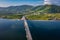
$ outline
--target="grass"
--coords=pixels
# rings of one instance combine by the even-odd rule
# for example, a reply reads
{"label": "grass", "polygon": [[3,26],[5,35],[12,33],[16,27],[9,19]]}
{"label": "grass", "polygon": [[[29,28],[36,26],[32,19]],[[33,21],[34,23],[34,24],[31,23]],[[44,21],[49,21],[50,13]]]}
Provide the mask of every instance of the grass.
{"label": "grass", "polygon": [[8,19],[21,19],[23,15],[2,15],[1,17],[0,15],[1,18]]}
{"label": "grass", "polygon": [[[60,13],[44,13],[42,14],[36,15],[32,15],[30,14],[26,15],[26,18],[30,20],[47,20],[51,19],[60,18]],[[21,19],[23,15],[19,15],[15,14],[16,15],[0,15],[1,18],[10,19]]]}
{"label": "grass", "polygon": [[27,15],[26,17],[30,20],[47,20],[56,18],[60,18],[60,13],[55,13],[57,14],[52,13],[54,14],[46,14],[34,15]]}

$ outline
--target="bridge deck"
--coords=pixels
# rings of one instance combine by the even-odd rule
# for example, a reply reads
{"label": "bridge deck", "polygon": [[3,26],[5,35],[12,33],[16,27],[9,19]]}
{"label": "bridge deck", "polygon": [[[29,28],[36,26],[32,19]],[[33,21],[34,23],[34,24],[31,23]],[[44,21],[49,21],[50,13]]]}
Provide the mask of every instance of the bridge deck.
{"label": "bridge deck", "polygon": [[26,36],[27,40],[32,40],[32,37],[28,26],[27,22],[25,18],[25,16],[23,16],[21,20],[24,20],[24,25],[26,33]]}

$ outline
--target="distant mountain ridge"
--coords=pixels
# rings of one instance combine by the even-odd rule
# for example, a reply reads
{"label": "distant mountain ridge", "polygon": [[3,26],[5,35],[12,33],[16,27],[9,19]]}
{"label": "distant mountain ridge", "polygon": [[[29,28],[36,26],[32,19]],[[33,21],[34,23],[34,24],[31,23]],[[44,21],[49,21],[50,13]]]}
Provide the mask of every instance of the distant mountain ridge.
{"label": "distant mountain ridge", "polygon": [[36,6],[26,5],[22,5],[20,6],[16,6],[4,7],[0,7],[0,14],[12,14],[21,13],[21,14],[25,12],[29,12],[28,13],[31,11],[37,12],[50,13],[60,13],[60,6],[54,5],[41,5],[34,7]]}
{"label": "distant mountain ridge", "polygon": [[12,14],[19,13],[23,12],[32,8],[34,6],[28,5],[22,5],[20,6],[16,6],[4,7],[0,7],[0,14]]}
{"label": "distant mountain ridge", "polygon": [[35,9],[33,10],[37,12],[49,13],[60,13],[60,6],[54,5],[40,5],[42,6],[38,6],[34,8],[31,10]]}

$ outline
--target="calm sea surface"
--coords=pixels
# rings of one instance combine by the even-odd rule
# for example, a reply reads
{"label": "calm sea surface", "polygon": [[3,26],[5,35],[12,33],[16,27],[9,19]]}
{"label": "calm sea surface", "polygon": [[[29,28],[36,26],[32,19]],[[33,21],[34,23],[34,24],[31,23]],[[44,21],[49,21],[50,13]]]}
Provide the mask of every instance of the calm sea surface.
{"label": "calm sea surface", "polygon": [[[28,25],[32,36],[33,40],[60,40],[60,21],[38,21],[34,20],[36,21],[32,20],[27,20]],[[22,20],[18,20],[6,19],[0,19],[0,40],[27,40],[26,37],[24,26],[24,24]]]}
{"label": "calm sea surface", "polygon": [[24,28],[23,21],[19,20],[21,21],[17,20],[13,20],[5,19],[0,19],[0,40],[26,40],[25,29]]}
{"label": "calm sea surface", "polygon": [[29,20],[26,22],[28,22],[31,33],[33,40],[60,40],[60,21],[51,21],[53,20],[49,21],[33,21]]}

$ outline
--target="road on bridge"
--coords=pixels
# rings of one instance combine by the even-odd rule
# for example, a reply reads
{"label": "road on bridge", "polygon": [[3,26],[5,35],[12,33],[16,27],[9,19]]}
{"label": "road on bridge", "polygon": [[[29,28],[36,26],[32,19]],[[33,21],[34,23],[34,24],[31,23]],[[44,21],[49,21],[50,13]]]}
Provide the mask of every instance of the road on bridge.
{"label": "road on bridge", "polygon": [[32,37],[28,26],[25,16],[24,16],[20,19],[23,20],[24,20],[24,28],[25,26],[26,36],[27,40],[32,40]]}

